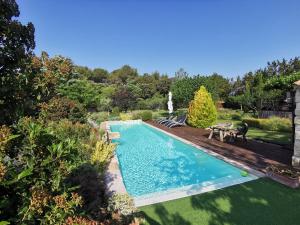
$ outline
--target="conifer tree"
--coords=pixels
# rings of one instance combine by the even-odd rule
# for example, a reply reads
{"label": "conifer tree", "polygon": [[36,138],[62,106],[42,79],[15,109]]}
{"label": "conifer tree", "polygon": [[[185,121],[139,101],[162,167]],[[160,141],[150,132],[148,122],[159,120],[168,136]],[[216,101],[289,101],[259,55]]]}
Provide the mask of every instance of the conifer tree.
{"label": "conifer tree", "polygon": [[206,89],[204,86],[201,86],[199,90],[195,93],[194,100],[191,101],[189,105],[188,114],[188,123],[192,126],[202,128],[206,128],[212,125],[216,122],[217,116],[217,111],[214,103],[212,99],[211,95]]}

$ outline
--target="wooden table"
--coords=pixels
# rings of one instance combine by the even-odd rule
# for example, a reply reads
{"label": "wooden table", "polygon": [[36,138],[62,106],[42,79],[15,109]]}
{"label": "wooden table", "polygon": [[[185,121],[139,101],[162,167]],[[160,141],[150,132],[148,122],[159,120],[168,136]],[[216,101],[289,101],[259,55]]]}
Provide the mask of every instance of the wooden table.
{"label": "wooden table", "polygon": [[210,127],[211,131],[209,136],[208,139],[212,139],[213,135],[215,134],[219,134],[220,140],[222,142],[224,142],[224,138],[229,134],[230,134],[230,130],[232,130],[232,125],[233,127],[232,123],[222,123],[218,124],[214,126]]}

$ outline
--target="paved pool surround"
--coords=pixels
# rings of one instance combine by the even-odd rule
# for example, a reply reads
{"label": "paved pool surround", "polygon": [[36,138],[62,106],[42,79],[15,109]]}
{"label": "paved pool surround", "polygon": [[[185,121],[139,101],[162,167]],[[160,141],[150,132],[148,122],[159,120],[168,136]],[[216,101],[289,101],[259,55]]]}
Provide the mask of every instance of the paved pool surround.
{"label": "paved pool surround", "polygon": [[[192,146],[206,153],[224,161],[236,167],[249,172],[249,175],[246,177],[242,177],[239,179],[230,180],[226,179],[220,179],[217,183],[213,183],[206,182],[198,184],[189,185],[164,191],[156,192],[135,197],[133,196],[136,207],[143,206],[176,199],[186,197],[203,193],[235,185],[254,180],[260,177],[264,176],[264,174],[244,165],[233,160],[227,158],[209,150],[203,148],[177,136],[162,130],[149,124],[145,123],[140,120],[133,120],[129,121],[108,121],[100,125],[104,128],[110,133],[110,125],[131,124],[144,124],[168,135],[182,142]],[[108,194],[117,193],[127,193],[119,166],[118,158],[115,154],[109,165],[105,175],[106,186]]]}

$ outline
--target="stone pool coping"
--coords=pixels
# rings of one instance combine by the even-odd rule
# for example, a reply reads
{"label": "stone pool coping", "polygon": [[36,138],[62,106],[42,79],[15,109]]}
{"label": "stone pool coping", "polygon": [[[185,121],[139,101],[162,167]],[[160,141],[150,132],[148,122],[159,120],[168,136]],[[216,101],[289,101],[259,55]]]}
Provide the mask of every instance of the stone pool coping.
{"label": "stone pool coping", "polygon": [[[159,192],[152,193],[137,197],[133,197],[136,207],[144,206],[177,199],[216,190],[235,185],[254,180],[259,178],[265,176],[264,173],[258,171],[250,167],[223,156],[205,148],[197,145],[187,140],[144,122],[140,120],[132,120],[130,121],[105,121],[105,127],[106,131],[110,132],[110,125],[117,124],[144,124],[168,135],[176,139],[192,146],[206,153],[224,161],[236,167],[249,172],[249,176],[227,181],[229,180],[222,181],[217,183],[213,183],[203,186],[203,183],[194,185],[190,185],[182,187]],[[109,165],[105,175],[105,179],[107,191],[108,194],[117,193],[127,193],[119,166],[118,158],[115,154]]]}

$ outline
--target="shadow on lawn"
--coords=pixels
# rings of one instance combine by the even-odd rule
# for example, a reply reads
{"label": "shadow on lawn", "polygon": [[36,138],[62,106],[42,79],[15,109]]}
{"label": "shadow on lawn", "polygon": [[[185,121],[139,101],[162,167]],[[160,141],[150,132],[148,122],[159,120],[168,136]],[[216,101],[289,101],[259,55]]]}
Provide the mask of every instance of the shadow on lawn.
{"label": "shadow on lawn", "polygon": [[181,215],[177,212],[173,214],[169,213],[166,208],[162,205],[159,204],[155,206],[155,212],[161,222],[158,222],[150,217],[146,214],[142,212],[142,214],[143,216],[150,225],[191,225],[191,223],[180,216]]}
{"label": "shadow on lawn", "polygon": [[209,225],[220,225],[227,224],[236,225],[240,224],[247,225],[260,225],[273,224],[280,225],[278,224],[287,225],[285,224],[294,225],[299,224],[298,219],[298,213],[300,209],[299,205],[300,201],[300,193],[296,194],[296,191],[285,187],[272,181],[267,181],[266,179],[262,179],[250,183],[233,187],[218,191],[208,193],[204,195],[192,196],[191,201],[192,208],[195,210],[204,210],[210,213]]}
{"label": "shadow on lawn", "polygon": [[152,225],[178,225],[180,224],[185,225],[189,224],[196,225],[247,225],[295,225],[299,224],[300,199],[300,191],[291,189],[266,179],[261,179],[252,182],[208,193],[187,198],[154,205],[150,206],[152,214],[145,215],[145,219]]}

